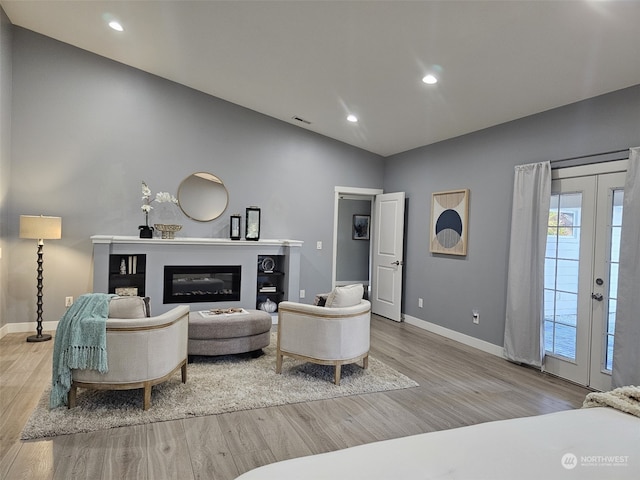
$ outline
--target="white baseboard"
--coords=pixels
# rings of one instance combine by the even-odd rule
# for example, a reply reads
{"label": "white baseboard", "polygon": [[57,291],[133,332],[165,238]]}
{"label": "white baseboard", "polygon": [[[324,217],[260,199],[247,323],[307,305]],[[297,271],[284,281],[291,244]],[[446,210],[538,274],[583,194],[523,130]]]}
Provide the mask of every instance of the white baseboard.
{"label": "white baseboard", "polygon": [[503,347],[487,342],[465,334],[428,322],[408,315],[404,315],[404,321],[407,323],[430,332],[453,340],[499,357],[504,358]]}
{"label": "white baseboard", "polygon": [[[6,335],[12,333],[36,333],[36,322],[21,322],[19,323],[9,323],[0,328],[0,339]],[[43,332],[49,333],[53,332],[57,329],[58,321],[46,321],[42,323],[43,327]]]}

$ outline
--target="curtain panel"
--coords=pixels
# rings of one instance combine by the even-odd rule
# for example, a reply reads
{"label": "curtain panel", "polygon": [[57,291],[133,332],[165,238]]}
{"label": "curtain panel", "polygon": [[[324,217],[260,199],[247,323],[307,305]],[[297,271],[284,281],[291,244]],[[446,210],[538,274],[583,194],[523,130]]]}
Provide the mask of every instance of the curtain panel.
{"label": "curtain panel", "polygon": [[515,171],[508,270],[506,317],[504,341],[504,354],[509,360],[537,367],[542,367],[544,352],[543,305],[544,285],[544,263],[551,192],[551,166],[549,161],[540,163],[516,166]]}
{"label": "curtain panel", "polygon": [[640,385],[640,147],[630,149],[629,159],[624,190],[623,213],[620,246],[620,260],[618,282],[618,294],[614,343],[612,383],[615,388],[627,385]]}

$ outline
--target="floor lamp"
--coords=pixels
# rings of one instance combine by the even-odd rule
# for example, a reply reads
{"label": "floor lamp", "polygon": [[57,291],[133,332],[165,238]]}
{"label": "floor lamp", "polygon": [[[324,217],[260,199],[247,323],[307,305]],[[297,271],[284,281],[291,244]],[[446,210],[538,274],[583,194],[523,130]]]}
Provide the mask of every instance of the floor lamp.
{"label": "floor lamp", "polygon": [[20,238],[33,239],[38,239],[37,261],[37,334],[27,337],[27,342],[39,342],[51,340],[51,335],[47,334],[42,334],[42,315],[43,311],[42,290],[43,286],[42,282],[43,278],[43,251],[44,239],[61,239],[61,217],[20,215]]}

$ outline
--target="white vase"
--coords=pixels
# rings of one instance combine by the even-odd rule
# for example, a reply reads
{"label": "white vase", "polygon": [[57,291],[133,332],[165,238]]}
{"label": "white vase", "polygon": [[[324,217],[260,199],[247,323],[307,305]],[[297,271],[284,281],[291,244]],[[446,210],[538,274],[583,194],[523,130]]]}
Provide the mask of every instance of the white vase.
{"label": "white vase", "polygon": [[272,313],[276,311],[277,307],[276,303],[269,299],[266,300],[266,301],[260,304],[259,308],[264,311],[268,313]]}

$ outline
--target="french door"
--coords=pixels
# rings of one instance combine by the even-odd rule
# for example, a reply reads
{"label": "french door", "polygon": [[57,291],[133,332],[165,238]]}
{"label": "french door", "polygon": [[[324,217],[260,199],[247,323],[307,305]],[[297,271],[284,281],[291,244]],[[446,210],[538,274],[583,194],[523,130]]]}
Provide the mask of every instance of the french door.
{"label": "french door", "polygon": [[620,237],[625,172],[602,173],[571,177],[569,172],[553,180],[545,259],[544,315],[545,341],[545,370],[580,384],[601,390],[610,390],[617,293]]}

